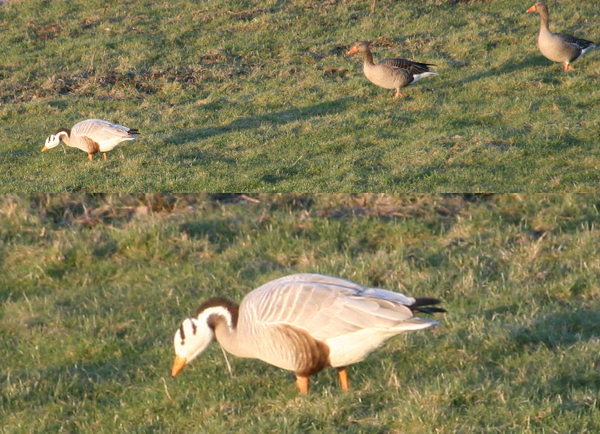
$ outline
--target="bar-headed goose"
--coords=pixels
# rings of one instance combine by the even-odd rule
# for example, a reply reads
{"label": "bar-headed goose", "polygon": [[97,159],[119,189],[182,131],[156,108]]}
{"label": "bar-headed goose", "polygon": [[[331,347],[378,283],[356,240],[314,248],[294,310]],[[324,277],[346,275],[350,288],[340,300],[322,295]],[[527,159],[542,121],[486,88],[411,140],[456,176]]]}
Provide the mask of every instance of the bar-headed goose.
{"label": "bar-headed goose", "polygon": [[295,373],[297,387],[302,394],[308,393],[310,376],[329,366],[337,368],[342,389],[347,390],[349,386],[346,366],[362,361],[388,339],[402,332],[427,328],[439,323],[435,321],[413,316],[414,312],[431,313],[446,311],[436,306],[441,300],[430,298],[411,298],[399,293],[377,288],[369,288],[340,278],[317,274],[295,274],[266,283],[245,296],[240,305],[219,297],[209,299],[200,306],[194,316],[183,320],[174,337],[175,360],[170,374],[174,377],[191,361],[200,355],[215,337],[223,349],[237,357],[254,358]]}
{"label": "bar-headed goose", "polygon": [[383,88],[396,90],[395,97],[403,97],[400,89],[418,81],[423,78],[438,74],[429,70],[429,67],[435,65],[430,64],[415,62],[400,58],[383,60],[375,64],[373,60],[373,56],[367,42],[358,42],[347,54],[362,53],[364,58],[363,69],[364,74],[369,81],[378,86]]}
{"label": "bar-headed goose", "polygon": [[564,70],[574,70],[570,63],[582,57],[589,50],[596,47],[593,42],[562,33],[552,33],[549,29],[549,16],[547,6],[542,2],[538,2],[526,11],[528,13],[535,12],[539,13],[541,25],[538,40],[538,45],[542,55],[554,62],[561,62],[564,66]]}
{"label": "bar-headed goose", "polygon": [[49,136],[46,140],[45,145],[42,149],[42,152],[55,147],[59,144],[61,139],[68,146],[80,149],[88,154],[88,159],[92,162],[94,154],[101,152],[106,160],[106,152],[110,151],[121,142],[136,139],[134,135],[139,134],[138,129],[132,129],[103,120],[97,119],[89,119],[75,124],[72,129],[61,128],[54,134]]}

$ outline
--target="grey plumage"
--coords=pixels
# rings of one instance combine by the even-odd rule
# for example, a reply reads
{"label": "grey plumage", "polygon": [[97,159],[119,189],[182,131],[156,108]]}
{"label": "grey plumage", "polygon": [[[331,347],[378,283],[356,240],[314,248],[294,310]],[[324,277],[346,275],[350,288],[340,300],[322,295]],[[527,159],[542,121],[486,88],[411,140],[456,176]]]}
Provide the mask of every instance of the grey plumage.
{"label": "grey plumage", "polygon": [[362,53],[364,58],[363,67],[363,71],[367,79],[376,85],[383,88],[396,90],[395,97],[402,96],[401,89],[423,78],[437,74],[429,69],[432,64],[417,62],[399,58],[393,59],[386,59],[374,64],[373,56],[367,42],[358,42],[347,54]]}
{"label": "grey plumage", "polygon": [[547,6],[542,2],[537,2],[525,12],[537,12],[540,16],[540,30],[538,36],[538,46],[542,55],[552,61],[563,63],[564,70],[569,70],[573,69],[570,64],[584,55],[591,49],[596,48],[596,44],[591,41],[562,33],[554,33],[549,30],[549,15]]}

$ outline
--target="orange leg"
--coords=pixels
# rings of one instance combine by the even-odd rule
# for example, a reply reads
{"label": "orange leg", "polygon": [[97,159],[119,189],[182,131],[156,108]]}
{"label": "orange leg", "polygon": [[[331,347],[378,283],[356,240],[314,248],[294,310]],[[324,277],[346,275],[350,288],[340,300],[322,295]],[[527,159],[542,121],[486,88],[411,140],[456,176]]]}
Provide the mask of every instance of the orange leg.
{"label": "orange leg", "polygon": [[88,157],[89,161],[93,161],[93,154],[89,153],[88,152]]}
{"label": "orange leg", "polygon": [[400,97],[404,97],[403,96],[400,90],[397,90],[394,97],[396,98]]}
{"label": "orange leg", "polygon": [[574,68],[569,64],[565,62],[564,65],[564,70],[566,71],[570,70],[574,70]]}
{"label": "orange leg", "polygon": [[301,394],[308,394],[309,388],[309,378],[308,376],[304,376],[296,375],[296,380],[295,382],[298,389]]}
{"label": "orange leg", "polygon": [[105,161],[107,158],[106,152],[103,152],[102,154]]}
{"label": "orange leg", "polygon": [[340,383],[341,388],[346,391],[350,390],[349,389],[349,382],[348,375],[347,371],[345,367],[340,367],[342,368],[338,368],[338,372]]}
{"label": "orange leg", "polygon": [[373,0],[371,11],[374,12],[375,8],[375,6],[376,0]]}

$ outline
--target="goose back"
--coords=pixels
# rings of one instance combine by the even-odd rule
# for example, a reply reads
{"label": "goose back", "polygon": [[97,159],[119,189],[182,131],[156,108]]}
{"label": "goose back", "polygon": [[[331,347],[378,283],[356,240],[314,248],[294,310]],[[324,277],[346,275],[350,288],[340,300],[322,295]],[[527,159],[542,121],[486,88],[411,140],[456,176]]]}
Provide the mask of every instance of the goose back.
{"label": "goose back", "polygon": [[306,364],[304,359],[317,359],[323,365],[323,353],[328,349],[328,364],[335,367],[348,365],[362,360],[388,338],[403,331],[420,329],[436,325],[436,321],[414,317],[410,305],[417,304],[415,299],[391,291],[375,288],[367,288],[350,281],[329,276],[310,274],[297,274],[272,281],[258,288],[247,295],[240,306],[238,341],[246,345],[246,349],[261,359],[277,366],[296,371],[299,366],[290,367],[298,362],[298,343],[302,348],[301,365]]}
{"label": "goose back", "polygon": [[137,134],[137,129],[132,129],[103,120],[99,119],[90,119],[78,123],[71,129],[71,140],[78,144],[77,147],[86,150],[84,146],[90,146],[90,140],[98,144],[99,151],[106,152],[111,150],[122,141],[136,139],[131,134]]}

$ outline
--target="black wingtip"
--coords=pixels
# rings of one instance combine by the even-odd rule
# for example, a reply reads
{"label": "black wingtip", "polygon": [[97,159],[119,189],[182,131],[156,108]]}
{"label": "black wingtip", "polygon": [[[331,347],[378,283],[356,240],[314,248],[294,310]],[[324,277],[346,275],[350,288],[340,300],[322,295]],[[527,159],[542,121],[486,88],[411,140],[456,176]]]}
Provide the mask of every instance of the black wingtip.
{"label": "black wingtip", "polygon": [[140,134],[138,130],[139,129],[134,128],[133,129],[129,129],[128,133],[134,135],[138,135]]}
{"label": "black wingtip", "polygon": [[410,306],[412,307],[416,307],[425,306],[436,305],[441,303],[440,299],[425,297],[421,298],[416,298],[414,304]]}
{"label": "black wingtip", "polygon": [[447,312],[445,309],[438,307],[433,306],[441,303],[441,299],[429,298],[416,298],[414,304],[408,307],[413,311],[431,314],[436,313],[443,313]]}
{"label": "black wingtip", "polygon": [[444,309],[437,307],[421,307],[423,308],[418,308],[414,309],[415,311],[429,314],[440,313],[445,313],[448,311]]}

